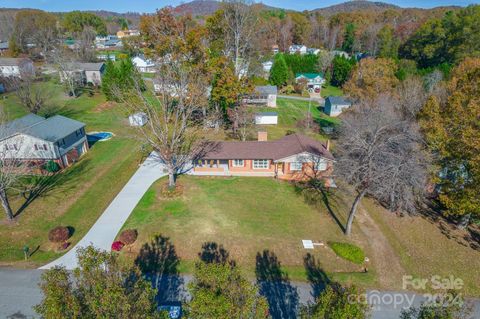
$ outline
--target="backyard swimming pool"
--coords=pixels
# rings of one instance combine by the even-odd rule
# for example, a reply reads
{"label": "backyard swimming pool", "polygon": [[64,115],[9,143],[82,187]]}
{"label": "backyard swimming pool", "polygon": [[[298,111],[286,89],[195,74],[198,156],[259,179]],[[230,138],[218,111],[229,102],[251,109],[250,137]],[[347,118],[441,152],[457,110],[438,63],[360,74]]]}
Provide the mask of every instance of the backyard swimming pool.
{"label": "backyard swimming pool", "polygon": [[105,141],[111,139],[113,135],[113,133],[109,132],[89,132],[91,133],[87,133],[87,141],[93,143],[100,141]]}

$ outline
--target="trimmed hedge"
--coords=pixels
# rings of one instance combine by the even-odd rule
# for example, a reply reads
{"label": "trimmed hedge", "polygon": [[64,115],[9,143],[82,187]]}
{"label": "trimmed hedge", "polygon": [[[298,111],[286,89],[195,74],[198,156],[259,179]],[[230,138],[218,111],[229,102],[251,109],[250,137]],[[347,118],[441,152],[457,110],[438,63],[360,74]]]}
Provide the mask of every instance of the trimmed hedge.
{"label": "trimmed hedge", "polygon": [[359,247],[352,244],[347,243],[333,242],[329,242],[328,244],[337,255],[342,258],[352,262],[356,264],[361,264],[364,262],[365,258],[365,254],[363,250]]}

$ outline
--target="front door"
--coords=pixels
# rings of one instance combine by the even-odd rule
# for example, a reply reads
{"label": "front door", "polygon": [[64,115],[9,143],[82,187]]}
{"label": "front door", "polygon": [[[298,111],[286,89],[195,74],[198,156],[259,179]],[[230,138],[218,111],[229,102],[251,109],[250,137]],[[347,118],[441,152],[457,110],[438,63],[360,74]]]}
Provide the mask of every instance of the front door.
{"label": "front door", "polygon": [[283,168],[284,164],[283,162],[279,162],[278,164],[277,162],[277,173],[280,174],[280,173],[282,174],[284,173]]}

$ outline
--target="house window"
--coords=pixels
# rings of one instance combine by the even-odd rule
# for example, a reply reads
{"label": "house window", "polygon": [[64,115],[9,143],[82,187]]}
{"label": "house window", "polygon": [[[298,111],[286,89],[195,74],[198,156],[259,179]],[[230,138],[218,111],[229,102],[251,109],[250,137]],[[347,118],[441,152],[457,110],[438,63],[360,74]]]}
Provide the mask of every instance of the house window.
{"label": "house window", "polygon": [[244,167],[244,160],[240,160],[237,159],[233,160],[233,167]]}
{"label": "house window", "polygon": [[5,146],[5,150],[17,150],[17,145],[15,144],[6,144]]}
{"label": "house window", "polygon": [[35,144],[34,147],[35,150],[48,150],[48,146],[46,144],[40,145]]}
{"label": "house window", "polygon": [[253,160],[253,169],[268,169],[269,167],[269,160],[265,160],[261,159],[263,160]]}
{"label": "house window", "polygon": [[321,159],[315,163],[315,170],[318,171],[323,171],[327,169],[327,162],[325,160]]}
{"label": "house window", "polygon": [[301,171],[303,166],[303,163],[301,162],[291,162],[290,165],[290,170],[293,171]]}

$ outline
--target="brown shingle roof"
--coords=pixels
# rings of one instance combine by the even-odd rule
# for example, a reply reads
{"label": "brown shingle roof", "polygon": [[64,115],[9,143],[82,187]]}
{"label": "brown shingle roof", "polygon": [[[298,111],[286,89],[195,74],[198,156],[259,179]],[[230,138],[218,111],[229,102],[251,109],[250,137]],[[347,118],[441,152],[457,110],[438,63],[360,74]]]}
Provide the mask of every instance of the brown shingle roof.
{"label": "brown shingle roof", "polygon": [[223,160],[234,159],[266,159],[277,160],[305,152],[332,160],[334,159],[332,155],[322,143],[303,135],[297,134],[293,134],[284,137],[280,140],[272,141],[218,142],[215,148],[204,155],[203,159]]}

